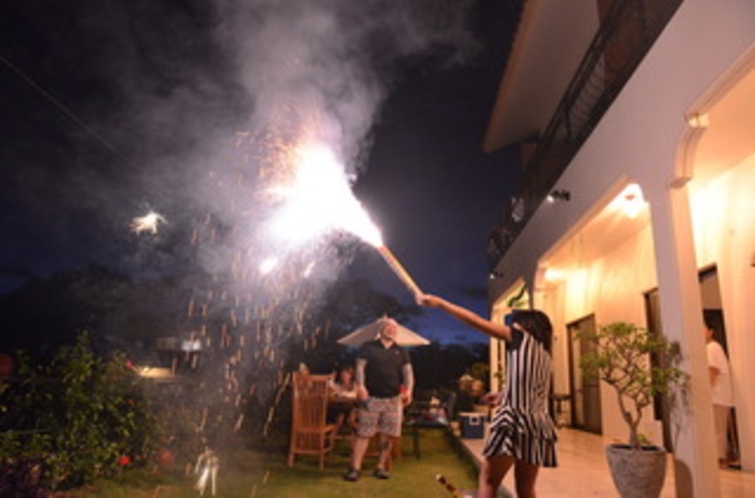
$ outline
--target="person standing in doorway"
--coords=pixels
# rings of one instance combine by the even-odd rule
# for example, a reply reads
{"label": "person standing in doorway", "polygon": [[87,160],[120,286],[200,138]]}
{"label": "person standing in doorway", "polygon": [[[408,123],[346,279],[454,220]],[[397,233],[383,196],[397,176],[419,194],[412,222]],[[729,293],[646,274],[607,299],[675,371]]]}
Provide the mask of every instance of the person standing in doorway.
{"label": "person standing in doorway", "polygon": [[535,484],[540,467],[553,467],[557,466],[556,451],[557,434],[554,422],[548,411],[548,399],[552,369],[551,361],[552,325],[547,315],[537,310],[518,310],[507,317],[503,325],[485,319],[473,312],[439,297],[430,295],[422,295],[417,298],[418,304],[439,309],[453,317],[491,337],[506,341],[506,369],[505,386],[491,423],[490,430],[483,448],[484,459],[479,471],[477,498],[495,498],[502,481],[510,469],[514,468],[516,492],[519,498],[535,498]]}
{"label": "person standing in doorway", "polygon": [[408,351],[395,343],[399,325],[394,319],[384,318],[378,322],[378,339],[363,344],[357,355],[355,367],[357,398],[360,402],[357,430],[351,458],[350,467],[344,476],[345,480],[354,482],[359,479],[363,460],[370,440],[376,433],[380,433],[378,464],[372,475],[380,479],[389,479],[388,467],[393,441],[401,436],[403,406],[411,403],[414,384],[414,375]]}
{"label": "person standing in doorway", "polygon": [[713,406],[717,448],[719,465],[726,468],[730,463],[728,449],[728,434],[733,398],[728,359],[722,345],[714,339],[714,329],[711,323],[705,320],[706,353],[711,385],[711,398]]}

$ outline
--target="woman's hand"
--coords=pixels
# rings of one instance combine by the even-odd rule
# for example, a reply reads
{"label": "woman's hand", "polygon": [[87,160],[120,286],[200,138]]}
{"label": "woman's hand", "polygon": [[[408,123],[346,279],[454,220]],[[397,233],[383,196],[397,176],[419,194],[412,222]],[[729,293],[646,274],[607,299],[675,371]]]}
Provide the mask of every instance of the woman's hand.
{"label": "woman's hand", "polygon": [[501,402],[502,392],[489,392],[481,397],[480,400],[481,404],[488,405],[493,407],[498,406]]}
{"label": "woman's hand", "polygon": [[411,392],[404,386],[403,385],[401,386],[400,395],[401,401],[403,406],[408,406],[413,401],[413,397]]}
{"label": "woman's hand", "polygon": [[429,294],[417,294],[415,297],[416,303],[421,306],[430,307],[438,307],[440,303],[440,299],[436,296]]}

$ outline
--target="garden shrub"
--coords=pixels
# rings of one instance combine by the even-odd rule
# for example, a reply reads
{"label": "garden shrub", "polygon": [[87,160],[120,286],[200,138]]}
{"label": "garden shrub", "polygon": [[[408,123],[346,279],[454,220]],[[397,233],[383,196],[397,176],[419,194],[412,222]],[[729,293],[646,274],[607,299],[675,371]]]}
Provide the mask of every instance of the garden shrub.
{"label": "garden shrub", "polygon": [[154,449],[156,438],[154,419],[141,379],[129,366],[123,354],[115,354],[108,360],[99,358],[92,350],[87,336],[82,333],[75,345],[62,347],[50,363],[36,365],[22,355],[16,378],[0,387],[0,484],[0,494],[24,492],[17,487],[30,487],[51,490],[64,489],[82,485],[100,477],[112,475],[124,467],[144,463]]}

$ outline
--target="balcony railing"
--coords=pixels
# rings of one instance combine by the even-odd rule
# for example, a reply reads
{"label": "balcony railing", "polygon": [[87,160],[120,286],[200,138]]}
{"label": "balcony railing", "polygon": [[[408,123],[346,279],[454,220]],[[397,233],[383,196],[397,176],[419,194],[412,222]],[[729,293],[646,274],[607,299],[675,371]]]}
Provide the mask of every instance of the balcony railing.
{"label": "balcony railing", "polygon": [[522,186],[504,207],[501,223],[492,231],[489,248],[489,261],[494,268],[548,194],[638,66],[681,4],[683,0],[615,0],[607,12],[576,73],[525,168]]}

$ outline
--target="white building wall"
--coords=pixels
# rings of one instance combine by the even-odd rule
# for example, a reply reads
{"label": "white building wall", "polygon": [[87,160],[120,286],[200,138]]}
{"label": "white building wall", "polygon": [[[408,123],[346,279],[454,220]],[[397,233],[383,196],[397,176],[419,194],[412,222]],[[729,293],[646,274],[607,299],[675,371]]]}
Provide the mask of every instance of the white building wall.
{"label": "white building wall", "polygon": [[[595,312],[596,328],[619,320],[645,326],[645,311],[643,294],[656,286],[655,277],[655,259],[650,228],[646,227],[631,238],[626,240],[601,257],[585,263],[584,267],[568,278],[562,286],[562,293],[569,296],[563,314],[567,324]],[[601,384],[601,403],[603,426],[603,435],[613,440],[628,440],[627,427],[620,415],[614,390],[605,384]],[[568,354],[567,350],[554,350],[554,367],[555,377],[568,379],[569,373]],[[640,430],[657,444],[662,445],[658,425],[652,421],[652,407],[644,412],[645,420]],[[550,315],[558,315],[559,311],[550,307],[545,302],[541,305]]]}
{"label": "white building wall", "polygon": [[[494,284],[506,288],[513,279],[523,277],[531,281],[538,267],[538,261],[565,233],[566,228],[575,226],[602,202],[606,195],[631,178],[639,183],[652,207],[652,244],[658,257],[655,263],[650,259],[653,251],[641,248],[631,274],[619,268],[601,272],[599,283],[597,274],[586,274],[573,293],[567,290],[568,302],[576,295],[584,294],[583,305],[568,303],[563,313],[578,317],[594,311],[599,324],[617,317],[642,323],[644,318],[638,293],[651,287],[654,279],[642,274],[655,272],[661,296],[661,320],[665,334],[682,344],[692,388],[689,411],[680,415],[676,447],[677,495],[682,496],[720,496],[718,478],[709,470],[715,467],[715,457],[705,449],[713,446],[712,419],[708,405],[709,391],[701,330],[700,301],[697,274],[699,255],[695,254],[688,189],[681,184],[669,187],[678,172],[677,154],[686,131],[685,117],[695,103],[755,42],[755,3],[750,0],[686,0],[637,71],[556,185],[572,192],[572,200],[567,207],[556,211],[544,206],[534,215],[498,267],[505,276]],[[727,321],[729,328],[755,330],[751,308],[753,288],[752,253],[755,249],[752,236],[735,231],[726,237],[738,237],[738,250],[726,245],[729,254],[719,262],[728,274],[720,276],[725,307],[742,312],[737,320]],[[738,362],[737,375],[753,378],[752,368],[741,365],[743,358],[733,355],[732,360]],[[712,259],[716,250],[705,237],[704,256]],[[622,289],[614,283],[620,276],[633,282]],[[743,334],[738,340],[753,351],[749,334]],[[588,308],[592,295],[600,295],[595,311]],[[754,420],[751,400],[741,409]],[[547,298],[541,296],[533,303],[540,308]],[[613,422],[607,422],[607,432],[614,432]],[[745,458],[746,467],[752,465],[751,455]]]}

